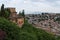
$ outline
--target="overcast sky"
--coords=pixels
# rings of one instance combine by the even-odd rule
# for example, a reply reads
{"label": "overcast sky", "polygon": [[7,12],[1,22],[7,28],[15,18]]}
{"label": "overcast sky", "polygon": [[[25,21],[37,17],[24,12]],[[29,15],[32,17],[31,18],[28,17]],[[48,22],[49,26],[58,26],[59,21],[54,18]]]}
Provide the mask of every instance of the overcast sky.
{"label": "overcast sky", "polygon": [[26,13],[28,10],[28,12],[32,11],[31,12],[37,11],[44,12],[49,12],[60,13],[60,0],[0,0],[0,7],[2,3],[5,4],[5,7],[15,7],[17,12],[22,10],[25,9]]}

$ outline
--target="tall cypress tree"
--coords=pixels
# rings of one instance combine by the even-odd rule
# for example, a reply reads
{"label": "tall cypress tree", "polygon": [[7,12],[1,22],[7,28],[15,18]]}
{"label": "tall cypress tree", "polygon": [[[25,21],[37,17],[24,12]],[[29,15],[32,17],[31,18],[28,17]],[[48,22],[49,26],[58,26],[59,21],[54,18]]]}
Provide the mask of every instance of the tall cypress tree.
{"label": "tall cypress tree", "polygon": [[10,14],[9,15],[9,11],[4,8],[4,4],[2,4],[1,9],[0,17],[3,17],[7,19],[8,18]]}
{"label": "tall cypress tree", "polygon": [[25,17],[24,10],[22,12],[22,16]]}
{"label": "tall cypress tree", "polygon": [[22,14],[22,15],[24,19],[24,24],[25,22],[25,13],[23,9]]}
{"label": "tall cypress tree", "polygon": [[1,8],[1,12],[0,16],[4,17],[5,10],[4,9],[4,4],[2,4]]}

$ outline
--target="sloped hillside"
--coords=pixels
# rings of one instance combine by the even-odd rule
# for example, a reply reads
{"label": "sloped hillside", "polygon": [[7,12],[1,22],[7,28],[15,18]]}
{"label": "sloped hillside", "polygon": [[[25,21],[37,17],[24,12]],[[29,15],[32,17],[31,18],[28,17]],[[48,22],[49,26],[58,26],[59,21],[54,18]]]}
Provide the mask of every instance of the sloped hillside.
{"label": "sloped hillside", "polygon": [[44,30],[35,28],[30,24],[26,21],[25,20],[25,24],[21,27],[23,28],[20,28],[15,24],[9,21],[4,18],[0,18],[0,40],[56,40],[54,36],[53,35],[46,32]]}
{"label": "sloped hillside", "polygon": [[21,27],[22,32],[19,34],[23,35],[19,37],[21,37],[21,40],[56,40],[54,36],[51,34],[44,31],[45,30],[35,28],[30,24],[26,21],[22,28]]}

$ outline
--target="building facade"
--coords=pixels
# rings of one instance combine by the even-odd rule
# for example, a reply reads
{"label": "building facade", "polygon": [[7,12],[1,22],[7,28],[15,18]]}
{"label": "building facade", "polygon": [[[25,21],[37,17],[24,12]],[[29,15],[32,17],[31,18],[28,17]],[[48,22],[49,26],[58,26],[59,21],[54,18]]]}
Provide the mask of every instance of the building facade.
{"label": "building facade", "polygon": [[11,21],[14,23],[15,23],[20,27],[22,27],[23,23],[24,25],[24,20],[23,16],[21,16],[18,14],[17,13],[15,9],[16,8],[6,8],[6,10],[8,10],[10,14],[9,19]]}

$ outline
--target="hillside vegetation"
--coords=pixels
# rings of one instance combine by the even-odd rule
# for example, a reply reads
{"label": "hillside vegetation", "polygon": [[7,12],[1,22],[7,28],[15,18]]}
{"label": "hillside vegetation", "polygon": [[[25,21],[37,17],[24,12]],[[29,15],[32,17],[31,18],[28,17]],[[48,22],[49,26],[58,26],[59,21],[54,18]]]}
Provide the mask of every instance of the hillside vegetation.
{"label": "hillside vegetation", "polygon": [[[46,32],[47,32],[41,29],[38,29],[34,27],[26,21],[25,23],[21,29],[23,32],[20,33],[24,36],[22,38],[21,40],[27,39],[26,40],[56,40],[55,37],[51,34]],[[25,37],[26,35],[27,37]],[[29,38],[28,38],[29,35]],[[28,35],[28,36],[27,35]]]}
{"label": "hillside vegetation", "polygon": [[20,28],[15,24],[9,21],[4,18],[0,18],[0,40],[20,40],[20,33],[19,35],[20,31],[19,32]]}
{"label": "hillside vegetation", "polygon": [[0,32],[1,36],[0,34],[0,40],[56,40],[54,36],[53,35],[46,32],[44,30],[35,28],[30,24],[26,21],[24,25],[23,24],[22,28],[20,28],[15,24],[9,21],[4,18],[0,18]]}

